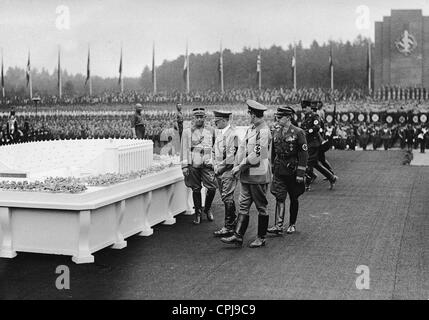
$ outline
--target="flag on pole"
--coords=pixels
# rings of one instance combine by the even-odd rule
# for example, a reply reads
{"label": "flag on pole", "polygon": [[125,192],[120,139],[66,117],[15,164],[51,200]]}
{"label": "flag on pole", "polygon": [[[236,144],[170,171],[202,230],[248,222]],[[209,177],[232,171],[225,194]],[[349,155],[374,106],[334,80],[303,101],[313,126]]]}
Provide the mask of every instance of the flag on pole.
{"label": "flag on pole", "polygon": [[30,54],[30,50],[28,53],[28,57],[26,73],[27,87],[29,86],[31,77],[31,71]]}
{"label": "flag on pole", "polygon": [[121,90],[121,94],[123,91],[123,87],[122,70],[122,45],[121,47],[120,61],[119,66],[119,76],[118,85],[119,83]]}
{"label": "flag on pole", "polygon": [[156,80],[156,74],[155,57],[155,43],[153,43],[153,51],[152,68],[152,80],[153,88],[153,92],[155,95],[157,91]]}
{"label": "flag on pole", "polygon": [[333,58],[332,47],[332,43],[330,46],[329,64],[329,68],[331,84],[331,90],[334,90],[334,69]]}
{"label": "flag on pole", "polygon": [[87,73],[85,83],[85,87],[89,81],[89,95],[92,96],[92,82],[91,78],[90,63],[90,48],[88,45],[88,49],[87,66]]}
{"label": "flag on pole", "polygon": [[87,71],[86,76],[85,85],[86,87],[87,83],[90,79],[90,49],[88,46],[87,66]]}
{"label": "flag on pole", "polygon": [[257,64],[256,68],[257,76],[257,80],[258,88],[261,89],[261,53],[260,50],[257,56]]}
{"label": "flag on pole", "polygon": [[184,63],[184,71],[183,75],[186,86],[186,93],[189,93],[189,64],[188,47],[188,42],[186,45],[186,51]]}
{"label": "flag on pole", "polygon": [[296,90],[296,46],[295,44],[294,49],[291,64],[292,71],[293,85],[294,90]]}
{"label": "flag on pole", "polygon": [[2,97],[5,98],[5,91],[4,84],[5,86],[4,79],[4,72],[3,55],[3,49],[1,50],[2,52],[1,69],[1,83],[2,93]]}
{"label": "flag on pole", "polygon": [[219,64],[218,65],[219,79],[219,83],[221,91],[222,94],[224,91],[224,87],[223,70],[223,54],[222,43],[220,46]]}
{"label": "flag on pole", "polygon": [[368,89],[370,94],[372,92],[371,69],[371,63],[372,65],[371,58],[371,43],[369,39],[368,40],[367,60],[367,73]]}
{"label": "flag on pole", "polygon": [[57,69],[58,75],[58,84],[57,82],[59,98],[61,99],[62,97],[62,87],[61,70],[61,62],[60,58],[61,58],[60,48],[59,46],[58,53],[58,71]]}
{"label": "flag on pole", "polygon": [[30,99],[32,99],[32,87],[31,70],[30,55],[30,51],[29,49],[28,55],[28,59],[26,72],[27,86],[28,88],[29,86]]}

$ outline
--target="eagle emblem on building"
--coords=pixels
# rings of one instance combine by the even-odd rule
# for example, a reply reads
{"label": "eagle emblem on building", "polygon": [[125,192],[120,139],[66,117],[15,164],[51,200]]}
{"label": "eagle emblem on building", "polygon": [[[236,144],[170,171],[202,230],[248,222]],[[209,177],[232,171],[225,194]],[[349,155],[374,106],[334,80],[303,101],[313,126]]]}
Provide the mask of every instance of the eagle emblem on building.
{"label": "eagle emblem on building", "polygon": [[405,29],[399,38],[399,39],[395,41],[395,45],[398,51],[406,56],[408,56],[414,51],[417,46],[417,42],[414,36],[406,30]]}

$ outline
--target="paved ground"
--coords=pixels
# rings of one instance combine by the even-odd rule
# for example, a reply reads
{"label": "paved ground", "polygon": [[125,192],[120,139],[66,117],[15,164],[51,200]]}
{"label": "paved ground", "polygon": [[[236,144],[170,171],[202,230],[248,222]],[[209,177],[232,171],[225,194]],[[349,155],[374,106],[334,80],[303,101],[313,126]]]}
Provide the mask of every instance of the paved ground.
{"label": "paved ground", "polygon": [[[21,253],[13,260],[0,260],[0,298],[13,299],[34,299],[43,298],[66,299],[86,298],[111,299],[375,299],[429,299],[429,167],[402,166],[403,153],[399,151],[332,151],[327,155],[341,178],[335,191],[329,191],[327,183],[318,179],[312,191],[302,196],[297,234],[269,239],[266,247],[261,249],[238,249],[227,247],[210,234],[220,226],[223,212],[217,195],[215,209],[216,220],[213,224],[206,221],[200,226],[191,225],[192,216],[178,216],[174,226],[157,225],[153,236],[146,238],[134,237],[128,238],[128,247],[122,250],[105,249],[95,254],[96,264],[74,265],[69,257]],[[69,265],[71,274],[71,290],[59,292],[55,286],[57,265]],[[358,276],[355,272],[358,265],[368,265],[370,273],[370,290],[357,290],[355,283]],[[245,240],[249,242],[256,232],[256,216],[253,208],[251,223]],[[272,222],[274,202],[271,197],[270,208]]]}
{"label": "paved ground", "polygon": [[420,149],[417,150],[413,150],[413,158],[410,164],[410,165],[419,166],[429,166],[429,150],[426,150],[426,152],[421,154]]}

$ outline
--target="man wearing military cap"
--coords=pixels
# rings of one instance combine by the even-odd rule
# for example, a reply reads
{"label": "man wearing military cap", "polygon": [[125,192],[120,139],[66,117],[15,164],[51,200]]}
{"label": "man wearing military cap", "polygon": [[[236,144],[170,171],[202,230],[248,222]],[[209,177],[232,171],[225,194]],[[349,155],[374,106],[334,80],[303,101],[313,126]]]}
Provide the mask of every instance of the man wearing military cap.
{"label": "man wearing military cap", "polygon": [[239,144],[239,139],[235,128],[230,123],[230,118],[231,112],[218,111],[214,111],[215,123],[218,130],[214,133],[216,137],[213,149],[213,154],[214,170],[217,181],[222,202],[224,203],[225,211],[225,219],[224,226],[219,230],[214,232],[214,236],[229,236],[234,232],[236,219],[236,206],[234,200],[234,193],[237,183],[237,178],[233,175],[231,171],[235,163],[235,159]]}
{"label": "man wearing military cap", "polygon": [[137,103],[135,107],[135,113],[133,117],[132,124],[132,130],[133,138],[142,139],[144,138],[145,134],[145,126],[142,114],[143,106],[139,103]]}
{"label": "man wearing military cap", "polygon": [[305,191],[305,185],[304,180],[308,157],[308,150],[305,132],[291,123],[295,111],[289,107],[280,107],[275,115],[277,122],[273,132],[273,138],[271,150],[271,158],[273,170],[273,180],[271,186],[271,193],[276,197],[275,224],[266,231],[271,234],[282,235],[284,231],[285,201],[288,193],[290,198],[290,213],[289,226],[286,233],[292,233],[296,231],[295,223],[296,223],[299,205],[298,199]]}
{"label": "man wearing military cap", "polygon": [[251,126],[247,130],[244,139],[240,144],[236,160],[236,164],[232,170],[233,175],[239,175],[241,186],[241,190],[239,198],[239,214],[234,234],[229,237],[220,239],[222,242],[242,246],[243,238],[249,223],[249,211],[253,201],[258,211],[258,231],[257,238],[250,245],[251,248],[261,247],[265,245],[265,240],[269,219],[267,208],[268,203],[266,195],[268,186],[271,181],[270,156],[270,149],[272,137],[269,127],[263,118],[266,107],[253,100],[246,100],[250,117]]}
{"label": "man wearing military cap", "polygon": [[202,185],[206,187],[207,191],[204,208],[204,213],[206,214],[209,221],[213,221],[213,216],[211,212],[211,207],[216,191],[216,183],[213,164],[212,151],[215,137],[213,128],[205,125],[206,112],[204,108],[193,108],[193,116],[194,124],[190,127],[184,129],[181,144],[181,160],[182,170],[185,180],[185,185],[192,189],[193,198],[195,210],[195,217],[194,224],[200,224],[203,210],[201,193]]}

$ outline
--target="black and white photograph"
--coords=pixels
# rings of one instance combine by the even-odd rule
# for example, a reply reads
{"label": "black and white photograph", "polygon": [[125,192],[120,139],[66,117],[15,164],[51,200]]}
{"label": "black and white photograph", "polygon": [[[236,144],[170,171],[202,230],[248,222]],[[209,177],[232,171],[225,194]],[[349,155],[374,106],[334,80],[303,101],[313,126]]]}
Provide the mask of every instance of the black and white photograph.
{"label": "black and white photograph", "polygon": [[[0,300],[118,300],[161,301],[156,306],[159,319],[218,318],[261,318],[270,305],[286,317],[293,300],[429,300],[429,74],[429,0],[246,0],[0,0]],[[156,305],[147,302],[146,312]]]}

